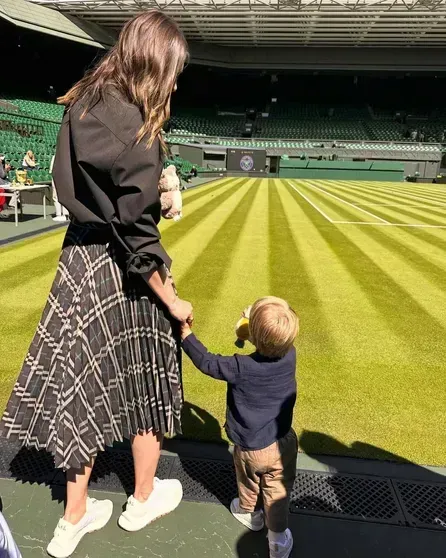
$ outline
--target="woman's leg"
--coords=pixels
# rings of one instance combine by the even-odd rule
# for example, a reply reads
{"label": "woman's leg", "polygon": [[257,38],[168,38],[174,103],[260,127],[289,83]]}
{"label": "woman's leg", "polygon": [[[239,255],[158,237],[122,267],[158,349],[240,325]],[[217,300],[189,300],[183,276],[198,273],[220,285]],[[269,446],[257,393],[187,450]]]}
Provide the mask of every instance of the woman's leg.
{"label": "woman's leg", "polygon": [[68,470],[67,475],[67,502],[64,517],[60,519],[55,530],[54,535],[47,548],[48,554],[55,558],[67,558],[73,553],[83,536],[104,527],[111,518],[113,511],[113,504],[111,500],[87,500],[88,482],[91,475],[94,459],[80,470]]}
{"label": "woman's leg", "polygon": [[176,479],[159,480],[155,481],[155,475],[160,455],[162,436],[158,433],[149,432],[142,435],[135,436],[132,441],[132,448],[134,460],[135,476],[135,494],[128,499],[126,510],[121,515],[118,521],[119,526],[127,531],[138,531],[156,519],[173,511],[181,502],[183,493],[181,483]]}
{"label": "woman's leg", "polygon": [[163,435],[151,431],[134,437],[132,441],[132,450],[134,462],[135,478],[135,485],[134,498],[140,502],[145,502],[150,495],[153,489],[153,483],[160,455],[161,447]]}
{"label": "woman's leg", "polygon": [[86,512],[86,508],[88,491],[88,485],[94,463],[94,460],[93,460],[81,470],[73,470],[71,469],[67,471],[67,501],[65,510],[64,519],[70,523],[75,524],[79,522]]}

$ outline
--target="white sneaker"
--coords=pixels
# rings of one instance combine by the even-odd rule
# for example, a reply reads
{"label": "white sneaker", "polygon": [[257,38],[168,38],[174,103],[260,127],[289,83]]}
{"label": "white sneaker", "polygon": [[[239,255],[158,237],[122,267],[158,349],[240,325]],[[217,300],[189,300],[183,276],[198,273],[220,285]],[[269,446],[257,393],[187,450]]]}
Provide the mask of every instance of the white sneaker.
{"label": "white sneaker", "polygon": [[68,558],[75,550],[84,535],[98,530],[104,527],[110,519],[113,511],[113,503],[109,500],[105,500],[99,501],[88,497],[87,502],[87,511],[80,521],[74,525],[61,518],[54,532],[54,536],[47,548],[48,554],[54,558]]}
{"label": "white sneaker", "polygon": [[155,520],[171,512],[177,508],[181,501],[183,496],[183,490],[180,481],[171,479],[167,480],[160,480],[155,477],[153,490],[148,499],[143,504],[130,495],[127,504],[126,509],[120,516],[118,522],[119,526],[125,530],[132,532],[140,530]]}
{"label": "white sneaker", "polygon": [[286,536],[286,540],[285,544],[275,543],[269,540],[269,546],[270,558],[290,558],[293,547],[293,538],[290,530],[288,528],[285,532]]}
{"label": "white sneaker", "polygon": [[264,525],[263,512],[260,510],[252,513],[246,512],[240,508],[240,503],[239,498],[235,498],[231,503],[230,508],[231,513],[237,520],[249,529],[253,531],[259,531],[263,529]]}
{"label": "white sneaker", "polygon": [[67,220],[68,219],[64,216],[55,216],[54,218],[53,216],[53,221],[58,222],[66,222]]}

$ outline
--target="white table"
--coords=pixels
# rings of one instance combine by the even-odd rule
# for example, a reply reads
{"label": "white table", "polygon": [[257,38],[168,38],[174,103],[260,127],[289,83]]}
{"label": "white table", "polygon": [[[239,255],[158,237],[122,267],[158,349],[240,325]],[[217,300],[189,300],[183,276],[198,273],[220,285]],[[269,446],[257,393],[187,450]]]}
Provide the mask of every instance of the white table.
{"label": "white table", "polygon": [[[21,193],[25,191],[42,190],[46,190],[50,187],[51,183],[44,183],[29,185],[19,185],[10,183],[12,184],[4,185],[0,186],[0,187],[9,190],[1,193],[1,196],[7,197],[15,199],[14,209],[15,217],[15,225],[18,226],[19,222],[18,213],[19,209],[18,208],[20,201],[20,215],[23,216],[23,205],[21,202]],[[46,204],[46,196],[44,191],[43,196],[43,207],[44,219],[48,218],[47,217]]]}

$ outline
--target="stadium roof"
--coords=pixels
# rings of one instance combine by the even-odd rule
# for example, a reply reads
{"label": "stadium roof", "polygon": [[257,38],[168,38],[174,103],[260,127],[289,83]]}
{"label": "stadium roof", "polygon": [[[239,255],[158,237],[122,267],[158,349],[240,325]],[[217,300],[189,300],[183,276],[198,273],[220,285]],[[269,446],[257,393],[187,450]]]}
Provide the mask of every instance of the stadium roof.
{"label": "stadium roof", "polygon": [[51,11],[43,7],[37,5],[31,6],[24,0],[0,0],[0,18],[20,27],[40,32],[101,48],[107,48],[115,43],[116,38],[114,32],[111,33],[95,23],[74,17],[68,14],[64,14],[56,11]]}
{"label": "stadium roof", "polygon": [[178,21],[189,40],[227,46],[313,46],[328,47],[332,46],[385,47],[446,47],[446,0],[29,0],[34,3],[54,8],[66,13],[111,29],[119,29],[125,21],[142,10],[159,8],[171,15]]}

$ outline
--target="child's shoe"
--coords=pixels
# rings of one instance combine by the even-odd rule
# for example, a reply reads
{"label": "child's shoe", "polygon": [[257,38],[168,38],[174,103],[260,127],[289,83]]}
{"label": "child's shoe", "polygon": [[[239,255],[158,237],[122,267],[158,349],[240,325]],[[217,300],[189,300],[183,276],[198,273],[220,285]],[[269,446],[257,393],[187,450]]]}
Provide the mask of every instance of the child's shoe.
{"label": "child's shoe", "polygon": [[290,530],[288,528],[285,532],[285,539],[284,543],[274,542],[269,538],[269,546],[270,558],[290,558],[293,547],[293,538]]}
{"label": "child's shoe", "polygon": [[232,515],[241,523],[249,529],[253,531],[259,531],[263,529],[264,525],[263,512],[260,510],[252,513],[246,512],[240,508],[240,503],[239,498],[235,498],[231,503],[230,508]]}

